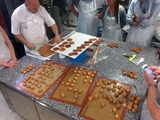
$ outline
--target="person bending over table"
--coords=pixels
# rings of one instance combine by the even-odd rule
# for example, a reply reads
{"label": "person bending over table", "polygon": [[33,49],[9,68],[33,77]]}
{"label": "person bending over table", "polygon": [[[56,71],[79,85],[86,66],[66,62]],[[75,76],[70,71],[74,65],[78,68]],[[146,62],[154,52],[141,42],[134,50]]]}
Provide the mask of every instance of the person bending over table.
{"label": "person bending over table", "polygon": [[45,26],[45,22],[49,28],[50,26],[55,35],[55,40],[57,43],[61,42],[61,39],[58,30],[57,26],[54,20],[45,9],[45,8],[40,5],[39,0],[25,0],[25,3],[16,8],[13,13],[11,19],[12,27],[11,25],[11,30],[12,32],[18,40],[20,40],[25,46],[25,51],[34,49],[39,46],[43,44],[44,42],[48,41],[48,39],[46,35]]}

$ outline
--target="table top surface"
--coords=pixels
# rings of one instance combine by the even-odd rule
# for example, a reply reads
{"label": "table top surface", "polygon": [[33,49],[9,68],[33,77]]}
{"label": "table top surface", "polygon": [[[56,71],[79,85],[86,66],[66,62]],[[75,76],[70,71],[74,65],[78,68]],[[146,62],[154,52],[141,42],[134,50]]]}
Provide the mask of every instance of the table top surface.
{"label": "table top surface", "polygon": [[[98,77],[104,77],[116,80],[123,83],[131,85],[133,85],[136,87],[132,87],[131,94],[135,94],[142,97],[142,101],[139,106],[142,106],[145,96],[147,88],[147,85],[144,78],[142,67],[145,64],[152,65],[155,63],[157,56],[157,49],[148,47],[144,47],[132,45],[124,42],[118,42],[119,46],[118,48],[112,48],[108,47],[108,42],[111,42],[111,40],[105,39],[101,46],[99,53],[96,59],[94,65],[89,69],[97,70],[98,72],[94,82],[98,81]],[[20,59],[20,63],[18,66],[11,68],[4,68],[4,69],[0,71],[0,81],[5,84],[26,95],[26,96],[36,100],[45,104],[49,107],[54,109],[54,110],[59,112],[62,114],[69,116],[74,119],[78,120],[82,120],[85,119],[77,115],[80,110],[80,108],[75,106],[48,99],[50,95],[55,88],[57,86],[58,82],[41,98],[39,99],[28,93],[20,90],[16,88],[16,85],[24,79],[30,73],[24,74],[21,73],[20,70],[29,64],[33,64],[37,66],[37,67],[41,65],[45,61],[39,60],[39,59],[27,56],[25,56]],[[68,58],[59,58],[58,54],[53,55],[51,59],[54,62],[56,62],[60,64],[71,66],[77,66],[87,68],[89,68],[90,62],[91,59],[94,53],[94,52],[87,51],[86,58],[84,62],[80,63],[74,63],[70,62]],[[130,46],[131,47],[140,47],[144,49],[138,54],[137,53],[136,59],[139,60],[140,58],[144,58],[144,62],[143,62],[138,65],[135,64],[129,61],[128,60],[127,58],[123,56],[123,53],[132,54],[136,54],[133,52],[129,51]],[[123,68],[135,70],[138,76],[137,80],[129,78],[130,77],[123,76],[121,71],[122,69]],[[125,120],[131,120],[138,119],[138,118],[140,114],[140,107],[137,113],[131,113],[131,112],[127,110],[125,116]]]}

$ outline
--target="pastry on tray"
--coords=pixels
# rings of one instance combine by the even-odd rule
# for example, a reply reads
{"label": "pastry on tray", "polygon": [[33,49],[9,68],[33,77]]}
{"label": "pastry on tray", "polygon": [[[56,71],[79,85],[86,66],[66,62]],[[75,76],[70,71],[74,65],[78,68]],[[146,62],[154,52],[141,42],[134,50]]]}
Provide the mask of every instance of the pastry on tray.
{"label": "pastry on tray", "polygon": [[79,115],[87,119],[88,120],[124,120],[124,115],[126,110],[126,106],[131,89],[131,86],[126,84],[120,83],[115,80],[113,80],[106,78],[100,77],[93,87],[90,93],[87,98],[85,100],[81,110],[80,109]]}
{"label": "pastry on tray", "polygon": [[55,42],[55,41],[56,40],[52,39],[47,43],[52,44],[56,43]]}
{"label": "pastry on tray", "polygon": [[65,73],[68,67],[63,65],[58,64],[50,61],[45,61],[38,69],[32,72],[25,78],[24,79],[24,80],[17,85],[17,89],[18,88],[27,92],[39,98],[43,97],[44,94],[51,88],[53,84],[57,82],[55,81],[58,81],[61,76]]}
{"label": "pastry on tray", "polygon": [[54,46],[52,46],[45,44],[38,49],[39,54],[43,57],[47,57],[55,53],[56,52],[49,50]]}
{"label": "pastry on tray", "polygon": [[49,98],[53,100],[56,100],[65,103],[67,103],[78,106],[81,106],[88,93],[89,92],[92,85],[92,84],[97,72],[94,70],[90,70],[85,68],[75,67],[70,67],[70,68],[67,73],[62,79],[54,90],[52,94],[51,94]]}

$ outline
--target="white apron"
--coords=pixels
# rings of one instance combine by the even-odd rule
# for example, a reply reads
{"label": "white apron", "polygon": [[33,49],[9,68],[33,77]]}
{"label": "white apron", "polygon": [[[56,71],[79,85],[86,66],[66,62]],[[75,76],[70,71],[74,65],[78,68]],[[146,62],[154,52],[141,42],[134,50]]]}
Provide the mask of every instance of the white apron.
{"label": "white apron", "polygon": [[[0,31],[0,61],[7,62],[11,60],[11,54],[9,49],[6,45],[3,35],[2,35]],[[5,67],[1,67],[0,65],[0,70],[4,68]],[[1,29],[1,28],[0,27],[0,29]]]}
{"label": "white apron", "polygon": [[[108,13],[109,7],[108,7],[103,18],[104,27],[102,33],[102,38],[104,38],[111,39],[116,41],[120,40],[118,41],[122,41],[122,37],[121,30],[120,26],[116,23],[116,20],[114,15],[110,15],[109,17]],[[120,19],[118,22],[120,23]]]}
{"label": "white apron", "polygon": [[82,0],[79,1],[78,11],[79,13],[77,25],[77,31],[80,32],[91,35],[96,36],[97,36],[98,26],[98,19],[96,15],[97,13],[97,9],[95,0],[94,0],[91,2],[86,2]]}
{"label": "white apron", "polygon": [[[45,30],[44,22],[43,18],[42,18],[35,13],[36,14],[32,14],[27,20],[27,33],[23,33],[23,35],[28,42],[32,43],[37,47],[44,43],[44,42],[48,41]],[[26,46],[25,47],[25,51],[30,51]]]}
{"label": "white apron", "polygon": [[[153,36],[154,32],[154,25],[150,25],[152,26],[147,27],[131,26],[131,27],[127,36],[126,41],[126,42],[130,42],[128,43],[144,46],[148,46],[148,48],[151,44],[151,40]],[[152,5],[152,0],[151,0],[149,4],[149,8],[147,12],[144,14],[140,8],[140,2],[138,2],[134,9],[134,13],[137,17],[141,17],[142,16],[146,19],[150,14],[151,9]]]}

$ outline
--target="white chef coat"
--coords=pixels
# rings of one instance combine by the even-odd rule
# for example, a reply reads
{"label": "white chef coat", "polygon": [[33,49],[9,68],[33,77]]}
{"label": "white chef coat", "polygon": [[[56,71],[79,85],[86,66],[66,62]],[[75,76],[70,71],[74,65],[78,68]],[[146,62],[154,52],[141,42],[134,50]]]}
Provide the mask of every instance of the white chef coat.
{"label": "white chef coat", "polygon": [[15,9],[15,10],[12,15],[11,20],[12,24],[11,28],[11,32],[16,35],[18,34],[22,34],[27,41],[32,43],[36,45],[35,46],[40,44],[42,43],[46,40],[45,26],[45,22],[49,28],[51,26],[56,23],[55,22],[54,20],[48,13],[45,9],[45,8],[41,6],[39,7],[37,12],[36,13],[32,13],[26,8],[25,4],[22,4],[22,5]]}
{"label": "white chef coat", "polygon": [[[6,45],[5,40],[2,34],[1,35],[1,31],[2,29],[0,25],[0,61],[7,62],[10,60],[11,60],[11,54],[9,49]],[[4,68],[5,67],[1,67],[0,65],[0,70]]]}

